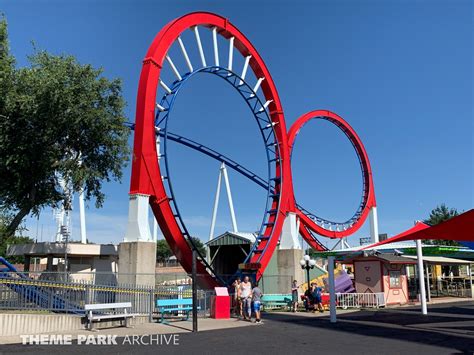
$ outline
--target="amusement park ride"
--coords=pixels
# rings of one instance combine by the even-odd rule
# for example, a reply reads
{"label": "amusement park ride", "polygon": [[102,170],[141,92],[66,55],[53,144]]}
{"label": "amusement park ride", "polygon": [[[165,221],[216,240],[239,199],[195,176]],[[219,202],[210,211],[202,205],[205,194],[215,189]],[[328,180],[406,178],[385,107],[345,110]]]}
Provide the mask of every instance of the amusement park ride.
{"label": "amusement park ride", "polygon": [[[332,238],[344,238],[358,230],[370,214],[372,241],[378,242],[378,234],[376,203],[370,163],[362,142],[352,127],[337,114],[324,110],[311,111],[302,116],[287,130],[284,113],[276,87],[262,58],[247,38],[225,18],[211,13],[199,12],[186,15],[167,24],[154,39],[144,59],[139,83],[134,131],[134,143],[130,198],[129,223],[125,241],[151,241],[147,213],[149,204],[164,236],[178,260],[188,273],[192,269],[192,249],[196,249],[182,216],[173,189],[167,151],[168,142],[173,141],[205,154],[246,177],[267,191],[267,201],[262,223],[251,251],[236,272],[250,273],[258,280],[263,274],[280,240],[284,223],[290,223],[290,229],[300,234],[311,247],[317,250],[327,249],[318,241],[316,235]],[[178,94],[190,79],[203,75],[215,75],[236,89],[254,116],[265,147],[268,167],[268,177],[264,179],[231,159],[206,146],[169,131],[168,126]],[[351,142],[358,156],[363,178],[363,191],[360,204],[354,215],[348,221],[336,222],[318,217],[297,203],[294,196],[291,166],[291,153],[297,136],[302,127],[311,120],[326,120],[338,127]],[[205,287],[219,286],[228,282],[215,272],[204,256],[200,254],[198,262],[199,283]],[[178,46],[185,66],[178,69],[177,62],[170,57],[172,46]],[[228,54],[226,63],[221,63],[218,36],[226,42]],[[202,40],[205,36],[212,39],[212,52],[207,54]],[[194,43],[184,43],[183,34],[189,31],[194,35]],[[235,68],[234,59],[236,55],[242,56],[243,68]],[[197,59],[190,56],[189,45],[197,46]],[[166,82],[164,78],[174,76],[174,82]]]}

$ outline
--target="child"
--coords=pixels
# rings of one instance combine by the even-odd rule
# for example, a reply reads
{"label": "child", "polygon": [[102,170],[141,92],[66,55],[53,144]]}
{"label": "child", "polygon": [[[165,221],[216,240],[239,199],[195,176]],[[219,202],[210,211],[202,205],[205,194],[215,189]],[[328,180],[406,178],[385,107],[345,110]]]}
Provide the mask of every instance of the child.
{"label": "child", "polygon": [[261,306],[261,298],[263,294],[258,286],[258,282],[256,282],[252,292],[253,309],[256,318],[255,323],[258,324],[262,324],[261,319],[261,314],[260,310]]}

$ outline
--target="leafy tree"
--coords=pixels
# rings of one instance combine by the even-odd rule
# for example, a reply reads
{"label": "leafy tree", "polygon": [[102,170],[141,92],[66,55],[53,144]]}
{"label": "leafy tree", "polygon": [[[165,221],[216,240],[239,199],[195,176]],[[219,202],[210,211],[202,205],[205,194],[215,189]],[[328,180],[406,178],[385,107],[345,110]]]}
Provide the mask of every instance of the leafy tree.
{"label": "leafy tree", "polygon": [[[204,257],[206,256],[206,249],[204,245],[201,240],[197,237],[191,237],[191,238],[199,253]],[[191,247],[192,249],[192,247],[190,243],[188,240],[188,245],[189,243]]]}
{"label": "leafy tree", "polygon": [[[8,245],[19,244],[32,243],[34,240],[22,234],[25,228],[21,227],[17,230],[17,236],[10,236],[1,240],[0,241],[0,256],[5,257],[9,262],[14,263],[24,263],[24,256],[13,256],[7,257],[7,249]],[[13,216],[4,210],[0,210],[0,233],[5,230],[10,223]]]}
{"label": "leafy tree", "polygon": [[165,262],[168,258],[172,256],[173,254],[166,240],[162,239],[157,241],[156,258],[157,262]]}
{"label": "leafy tree", "polygon": [[[163,262],[173,255],[173,253],[165,239],[162,239],[157,241],[157,254],[156,258],[157,262]],[[197,249],[204,258],[206,254],[206,250],[204,245],[200,239],[196,237],[191,237]],[[188,240],[188,244],[192,247],[190,242]]]}
{"label": "leafy tree", "polygon": [[[451,218],[459,215],[458,211],[454,208],[449,208],[443,203],[431,211],[428,219],[424,220],[424,224],[425,223],[432,226],[441,223],[450,219]],[[458,246],[459,244],[458,242],[449,240],[431,240],[427,242],[432,244],[439,245]]]}
{"label": "leafy tree", "polygon": [[57,207],[67,196],[61,187],[60,178],[66,179],[73,193],[84,189],[86,200],[94,198],[97,207],[101,207],[105,197],[101,190],[103,181],[120,180],[122,176],[122,169],[127,163],[129,151],[128,144],[128,129],[123,124],[125,120],[121,84],[120,79],[108,80],[102,76],[102,70],[78,63],[74,57],[66,55],[53,55],[43,51],[36,51],[29,58],[31,66],[18,69],[14,67],[14,60],[9,51],[6,21],[0,17],[0,177],[0,207],[14,212],[14,217],[0,237],[13,236],[24,217],[30,214],[37,215],[44,207]]}

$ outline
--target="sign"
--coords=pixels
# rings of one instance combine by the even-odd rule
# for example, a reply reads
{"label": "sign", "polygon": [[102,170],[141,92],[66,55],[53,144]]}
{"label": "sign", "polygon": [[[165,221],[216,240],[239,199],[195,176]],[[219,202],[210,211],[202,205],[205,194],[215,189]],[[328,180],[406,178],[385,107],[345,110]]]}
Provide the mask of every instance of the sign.
{"label": "sign", "polygon": [[257,269],[258,271],[261,266],[261,264],[259,263],[242,263],[238,265],[239,269],[239,270],[256,271]]}

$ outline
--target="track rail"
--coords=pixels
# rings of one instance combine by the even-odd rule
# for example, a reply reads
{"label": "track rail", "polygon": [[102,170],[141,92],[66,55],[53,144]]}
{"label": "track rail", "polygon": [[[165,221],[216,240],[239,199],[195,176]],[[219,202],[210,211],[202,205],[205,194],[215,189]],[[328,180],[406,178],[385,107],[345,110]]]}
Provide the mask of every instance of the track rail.
{"label": "track rail", "polygon": [[[294,204],[291,194],[290,162],[286,137],[286,127],[279,96],[270,74],[259,54],[247,38],[225,18],[211,13],[200,12],[186,15],[171,22],[160,31],[153,41],[144,59],[139,83],[136,114],[134,148],[130,194],[149,194],[151,207],[164,236],[180,263],[187,272],[191,272],[192,250],[195,246],[188,244],[190,237],[180,215],[177,203],[173,196],[173,191],[165,153],[165,165],[158,165],[155,141],[155,126],[162,124],[166,137],[168,117],[174,102],[174,97],[183,83],[197,72],[214,72],[225,79],[236,80],[230,83],[237,87],[242,95],[241,86],[249,86],[245,81],[247,70],[251,70],[258,80],[247,94],[246,100],[254,113],[268,115],[270,121],[262,128],[263,121],[258,120],[261,131],[265,130],[265,144],[268,149],[274,149],[273,156],[269,159],[272,169],[268,184],[274,183],[274,193],[269,194],[270,206],[264,214],[264,221],[255,247],[249,255],[249,262],[259,266],[256,274],[261,275],[266,267],[277,244],[288,205]],[[229,53],[226,71],[219,65],[217,43],[213,41],[215,63],[211,65],[200,34],[208,29],[228,42]],[[198,266],[199,281],[202,286],[208,288],[223,283],[201,256]],[[181,36],[186,31],[191,31],[195,35],[200,61],[193,61]],[[186,71],[181,71],[171,57],[169,50],[174,43],[179,44],[186,66]],[[233,70],[233,60],[234,50],[246,59],[241,75],[236,75]],[[169,86],[161,76],[161,71],[166,68],[177,79]],[[155,102],[159,87],[163,88],[165,94],[159,104]]]}
{"label": "track rail", "polygon": [[[162,232],[170,247],[185,270],[191,273],[192,259],[192,249],[197,250],[187,229],[174,194],[167,152],[168,140],[178,142],[225,163],[231,168],[245,176],[267,190],[267,202],[257,240],[243,264],[250,265],[257,280],[261,277],[270,260],[279,240],[284,221],[288,213],[296,213],[301,221],[300,232],[312,247],[319,250],[325,249],[313,233],[332,238],[341,238],[353,233],[364,223],[370,208],[376,206],[370,164],[361,141],[350,125],[340,117],[329,111],[312,111],[300,117],[287,132],[282,105],[276,87],[262,58],[247,38],[225,18],[208,12],[196,12],[181,17],[167,24],[157,35],[150,46],[144,59],[138,88],[130,194],[140,194],[149,196],[150,205]],[[187,81],[201,72],[216,75],[235,88],[246,102],[256,121],[264,143],[267,156],[268,176],[266,180],[232,160],[207,147],[168,131],[168,124],[177,95]],[[311,119],[325,119],[340,128],[353,144],[360,162],[363,178],[363,188],[361,204],[352,218],[344,222],[334,222],[316,216],[296,203],[294,195],[291,167],[291,151],[299,130]],[[200,285],[205,288],[225,284],[230,280],[223,280],[200,254],[197,267]],[[194,59],[183,38],[185,32],[191,32],[195,40],[198,55]],[[155,142],[156,130],[164,138],[163,163],[158,164],[158,154]],[[244,57],[244,63],[238,75],[233,60],[236,54]],[[227,65],[223,64],[219,49],[223,42],[228,49]],[[181,63],[170,58],[177,51],[170,51],[172,46],[179,47]],[[253,72],[255,84],[249,85],[247,71]],[[212,38],[211,46],[202,40],[206,38]],[[169,77],[176,78],[171,84]],[[213,49],[212,53],[207,53],[209,48]]]}

